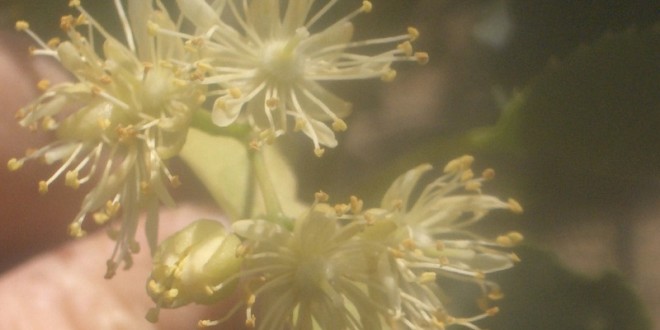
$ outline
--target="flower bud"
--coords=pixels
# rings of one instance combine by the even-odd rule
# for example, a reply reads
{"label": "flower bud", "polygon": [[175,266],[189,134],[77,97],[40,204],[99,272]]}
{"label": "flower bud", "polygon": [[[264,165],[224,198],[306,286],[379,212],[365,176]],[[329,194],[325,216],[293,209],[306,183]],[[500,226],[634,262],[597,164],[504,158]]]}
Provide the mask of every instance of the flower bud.
{"label": "flower bud", "polygon": [[208,289],[226,281],[240,270],[241,260],[235,252],[240,240],[234,235],[227,233],[220,222],[209,220],[198,220],[163,241],[159,246],[153,258],[153,268],[147,283],[147,291],[157,307],[149,311],[147,318],[153,322],[157,321],[159,308],[174,308],[192,303],[205,304],[212,304],[232,293],[234,285],[225,286],[219,289]]}

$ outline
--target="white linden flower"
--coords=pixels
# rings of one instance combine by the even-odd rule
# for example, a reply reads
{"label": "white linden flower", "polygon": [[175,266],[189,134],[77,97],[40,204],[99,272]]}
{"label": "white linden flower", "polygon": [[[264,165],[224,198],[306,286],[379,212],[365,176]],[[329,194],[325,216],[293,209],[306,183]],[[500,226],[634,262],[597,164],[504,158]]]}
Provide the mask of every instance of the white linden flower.
{"label": "white linden flower", "polygon": [[[122,223],[109,231],[118,243],[108,262],[107,277],[111,277],[122,261],[128,268],[131,263],[131,253],[136,253],[139,248],[135,239],[140,207],[147,208],[147,234],[151,249],[155,248],[159,201],[168,205],[174,204],[166,186],[179,184],[177,177],[171,174],[164,161],[178,154],[185,141],[192,113],[203,101],[204,88],[191,82],[193,73],[184,71],[169,59],[183,59],[186,53],[180,39],[150,33],[147,19],[161,26],[176,27],[158,0],[159,10],[154,10],[150,1],[129,1],[128,16],[119,0],[114,1],[124,30],[127,46],[113,37],[87,13],[77,0],[72,0],[69,4],[81,13],[78,17],[66,16],[61,19],[61,28],[67,33],[68,41],[52,40],[46,43],[33,33],[26,22],[20,21],[16,24],[17,29],[28,33],[39,45],[31,54],[53,57],[75,76],[76,82],[59,84],[51,87],[47,81],[40,82],[38,86],[45,91],[40,97],[17,113],[21,126],[55,132],[58,140],[39,149],[30,151],[24,158],[9,160],[8,167],[12,170],[18,169],[26,160],[43,159],[47,164],[60,163],[58,169],[47,179],[39,182],[39,191],[45,194],[52,183],[63,177],[65,185],[75,189],[88,182],[98,179],[97,183],[84,198],[80,211],[69,227],[70,234],[77,237],[85,234],[82,224],[89,215],[99,224],[122,215]],[[98,38],[102,38],[103,55],[98,55],[95,50]]]}
{"label": "white linden flower", "polygon": [[[447,164],[444,175],[427,186],[415,201],[411,200],[411,195],[423,174],[431,169],[431,165],[422,165],[405,173],[394,182],[385,195],[380,208],[368,210],[363,215],[375,224],[366,231],[365,237],[379,241],[388,246],[388,253],[383,255],[379,263],[379,277],[384,286],[391,288],[386,297],[395,308],[392,312],[400,325],[406,328],[443,329],[449,325],[460,325],[473,329],[478,329],[473,322],[498,312],[496,307],[487,308],[487,299],[498,299],[501,295],[496,284],[485,279],[486,274],[512,267],[518,259],[516,255],[500,250],[518,243],[523,239],[521,234],[514,232],[499,237],[494,241],[482,238],[466,230],[467,226],[474,224],[493,209],[507,209],[518,213],[523,211],[518,203],[511,199],[507,202],[480,193],[481,182],[494,176],[493,170],[485,170],[481,178],[475,178],[470,166],[473,161],[472,156],[463,156]],[[437,284],[436,276],[475,282],[483,288],[484,298],[481,302],[485,313],[469,318],[451,317],[440,300],[441,292]]]}
{"label": "white linden flower", "polygon": [[[292,230],[264,220],[242,220],[233,224],[234,233],[244,240],[237,254],[243,258],[242,270],[237,276],[211,288],[211,293],[239,280],[242,292],[246,292],[244,303],[247,307],[246,314],[246,326],[264,329],[381,329],[383,315],[387,310],[371,298],[370,255],[378,255],[380,246],[361,239],[357,235],[363,231],[366,224],[362,221],[351,221],[342,225],[334,208],[327,204],[317,203],[307,213],[295,220]],[[219,324],[224,320],[201,320],[199,326],[211,326]],[[239,305],[224,318],[228,318],[242,305]]]}
{"label": "white linden flower", "polygon": [[[355,11],[323,27],[321,23],[339,0],[331,0],[315,7],[321,1],[309,0],[235,0],[213,1],[211,5],[204,0],[177,0],[182,12],[197,28],[198,36],[191,36],[160,28],[159,33],[176,35],[188,39],[188,47],[200,55],[197,66],[207,71],[203,81],[211,90],[210,95],[216,96],[211,117],[218,126],[227,126],[235,122],[242,112],[245,118],[261,130],[257,144],[273,139],[287,131],[287,117],[291,117],[295,123],[294,130],[300,130],[312,140],[317,156],[323,155],[323,146],[334,148],[337,142],[333,131],[344,131],[348,127],[342,119],[350,112],[350,104],[334,95],[321,86],[318,82],[378,78],[388,81],[394,79],[396,72],[390,67],[393,61],[416,61],[424,64],[428,59],[427,53],[413,51],[411,42],[419,36],[417,30],[409,28],[408,33],[396,36],[356,41],[352,41],[353,27],[351,20],[360,13],[369,13],[373,7],[370,1],[364,1]],[[382,52],[376,51],[377,47],[393,48]],[[331,128],[326,125],[326,121],[332,121]]]}

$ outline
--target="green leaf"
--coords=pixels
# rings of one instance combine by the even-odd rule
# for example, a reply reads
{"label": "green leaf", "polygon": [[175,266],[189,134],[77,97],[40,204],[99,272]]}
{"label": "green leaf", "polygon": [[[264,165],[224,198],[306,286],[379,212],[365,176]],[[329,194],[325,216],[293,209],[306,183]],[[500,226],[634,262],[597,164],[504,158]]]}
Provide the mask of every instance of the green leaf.
{"label": "green leaf", "polygon": [[[263,199],[256,183],[248,153],[258,151],[250,150],[246,142],[231,137],[211,135],[196,129],[191,129],[188,135],[186,144],[179,155],[205,186],[218,204],[232,221],[260,215],[265,212]],[[277,192],[279,201],[286,216],[295,217],[307,207],[297,199],[297,182],[294,174],[286,160],[279,150],[271,146],[266,146],[262,148],[265,163]]]}

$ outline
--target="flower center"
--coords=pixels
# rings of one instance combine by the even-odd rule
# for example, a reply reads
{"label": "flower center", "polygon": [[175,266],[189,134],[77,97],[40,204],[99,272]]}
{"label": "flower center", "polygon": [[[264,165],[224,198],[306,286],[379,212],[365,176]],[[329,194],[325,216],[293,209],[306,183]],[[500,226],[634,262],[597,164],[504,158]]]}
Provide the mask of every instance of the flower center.
{"label": "flower center", "polygon": [[291,39],[284,41],[273,41],[267,44],[264,48],[262,59],[261,72],[265,75],[267,79],[271,81],[291,83],[299,78],[304,72],[304,58],[299,54],[301,53],[299,45],[309,34],[304,28],[300,28]]}

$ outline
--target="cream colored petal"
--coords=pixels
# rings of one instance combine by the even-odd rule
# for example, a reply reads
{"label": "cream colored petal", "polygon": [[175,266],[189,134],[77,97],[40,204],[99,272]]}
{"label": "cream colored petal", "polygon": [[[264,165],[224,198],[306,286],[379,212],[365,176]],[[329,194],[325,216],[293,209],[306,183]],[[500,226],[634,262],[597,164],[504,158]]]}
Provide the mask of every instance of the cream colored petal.
{"label": "cream colored petal", "polygon": [[400,204],[400,205],[404,211],[408,209],[409,203],[409,198],[412,191],[418,183],[422,175],[423,175],[433,168],[430,164],[422,164],[408,171],[396,179],[385,194],[381,202],[381,208],[390,209],[396,205]]}
{"label": "cream colored petal", "polygon": [[327,147],[332,148],[336,147],[338,143],[336,139],[333,131],[324,123],[320,121],[314,119],[308,118],[307,123],[302,129],[303,133],[309,137],[313,140],[317,140],[319,144]]}
{"label": "cream colored petal", "polygon": [[325,48],[345,44],[351,41],[354,32],[354,28],[353,24],[349,22],[345,22],[345,23],[332,26],[321,32],[313,34],[301,44],[301,49],[307,54],[311,55],[314,59],[332,60],[345,50],[345,47],[338,47],[334,50],[316,55],[317,52]]}
{"label": "cream colored petal", "polygon": [[213,123],[219,126],[224,127],[228,126],[235,122],[239,115],[245,102],[237,100],[222,98],[218,98],[215,102],[213,107],[212,114],[212,119]]}
{"label": "cream colored petal", "polygon": [[247,14],[247,18],[248,26],[253,27],[258,36],[263,40],[274,39],[279,35],[281,29],[280,14],[280,0],[257,0],[251,2]]}
{"label": "cream colored petal", "polygon": [[219,17],[214,9],[204,0],[176,0],[177,4],[183,15],[197,27],[203,30],[209,29],[211,26],[218,25],[220,21]]}
{"label": "cream colored petal", "polygon": [[[156,42],[156,58],[151,60],[155,62],[162,60],[176,59],[180,60],[184,59],[186,53],[183,42],[180,38],[163,34],[158,34],[155,36]],[[175,31],[177,30],[177,26],[165,12],[159,11],[152,12],[152,14],[150,19],[163,29]]]}
{"label": "cream colored petal", "polygon": [[116,40],[112,39],[108,39],[104,42],[103,47],[104,53],[106,57],[106,63],[105,68],[112,73],[119,70],[127,72],[136,77],[142,74],[142,70],[143,66],[134,53]]}
{"label": "cream colored petal", "polygon": [[294,35],[296,30],[300,27],[304,26],[311,7],[315,0],[295,0],[293,1],[288,1],[288,4],[283,21],[283,26],[282,33],[289,36]]}
{"label": "cream colored petal", "polygon": [[137,0],[129,0],[127,8],[128,13],[128,17],[139,56],[143,60],[153,60],[148,57],[152,52],[152,44],[150,41],[150,37],[147,31],[147,21],[151,16],[153,10],[151,6],[151,1]]}
{"label": "cream colored petal", "polygon": [[[312,94],[332,112],[339,118],[343,118],[349,115],[352,109],[352,104],[340,98],[323,87],[319,84],[313,81],[305,81],[302,88],[303,88]],[[316,103],[304,95],[298,98],[302,108],[308,115],[315,119],[323,121],[327,121],[332,119],[329,115],[324,112]],[[297,94],[302,95],[302,92]]]}

